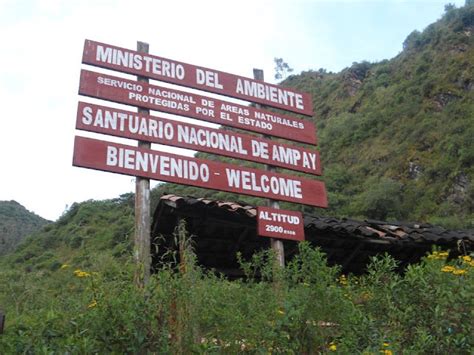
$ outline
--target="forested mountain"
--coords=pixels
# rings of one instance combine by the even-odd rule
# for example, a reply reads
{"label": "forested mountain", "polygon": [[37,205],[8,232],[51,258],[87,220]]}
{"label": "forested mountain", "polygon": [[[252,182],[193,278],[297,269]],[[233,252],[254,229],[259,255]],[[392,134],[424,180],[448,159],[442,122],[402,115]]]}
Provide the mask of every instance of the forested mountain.
{"label": "forested mountain", "polygon": [[[323,180],[327,183],[330,208],[326,211],[304,208],[306,212],[364,218],[426,221],[451,227],[473,228],[474,219],[474,33],[474,5],[468,3],[459,10],[448,4],[444,16],[422,32],[414,31],[404,40],[402,52],[393,59],[375,63],[364,62],[356,63],[336,74],[321,69],[290,76],[281,84],[311,93],[315,109],[314,119],[318,128],[319,144],[324,172]],[[238,199],[252,202],[256,199],[194,188],[173,186],[168,184],[159,188],[164,191],[201,196]]]}
{"label": "forested mountain", "polygon": [[0,201],[0,255],[1,255],[13,250],[26,236],[41,229],[46,224],[50,222],[29,211],[22,205],[15,201]]}

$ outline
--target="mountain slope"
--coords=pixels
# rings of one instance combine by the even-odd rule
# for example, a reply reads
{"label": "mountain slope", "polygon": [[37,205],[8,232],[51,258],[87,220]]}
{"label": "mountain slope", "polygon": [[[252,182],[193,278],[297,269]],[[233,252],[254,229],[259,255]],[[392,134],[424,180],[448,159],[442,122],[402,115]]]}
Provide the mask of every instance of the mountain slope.
{"label": "mountain slope", "polygon": [[469,226],[474,212],[473,164],[474,160],[474,5],[466,8],[449,10],[441,20],[429,26],[421,33],[414,31],[404,41],[404,50],[396,58],[376,64],[358,63],[336,75],[323,75],[313,80],[314,72],[301,75],[299,86],[303,84],[314,94],[321,141],[321,153],[328,177],[328,188],[332,196],[333,209],[341,214],[360,215],[375,218],[404,218]]}
{"label": "mountain slope", "polygon": [[[322,69],[288,77],[282,84],[312,94],[315,111],[313,119],[318,127],[319,145],[329,197],[330,208],[326,211],[300,207],[306,212],[363,218],[416,220],[441,224],[447,227],[472,227],[474,220],[474,88],[474,4],[458,9],[448,7],[444,17],[421,32],[415,31],[408,36],[403,45],[404,49],[397,57],[377,63],[356,63],[338,73],[329,73]],[[258,199],[212,191],[166,184],[157,188],[161,191],[210,197],[238,199],[257,204]],[[208,154],[197,154],[202,157],[211,158]]]}
{"label": "mountain slope", "polygon": [[29,211],[16,201],[0,201],[0,255],[10,252],[28,235],[40,229],[45,225],[49,223],[49,221]]}
{"label": "mountain slope", "polygon": [[31,234],[12,252],[0,259],[0,270],[2,264],[22,268],[29,271],[38,270],[46,270],[53,271],[57,269],[63,264],[68,264],[72,262],[76,264],[87,264],[95,255],[119,257],[125,254],[130,254],[133,229],[134,216],[133,211],[134,201],[133,194],[125,194],[115,199],[100,201],[91,200],[80,203],[75,203],[56,221]]}

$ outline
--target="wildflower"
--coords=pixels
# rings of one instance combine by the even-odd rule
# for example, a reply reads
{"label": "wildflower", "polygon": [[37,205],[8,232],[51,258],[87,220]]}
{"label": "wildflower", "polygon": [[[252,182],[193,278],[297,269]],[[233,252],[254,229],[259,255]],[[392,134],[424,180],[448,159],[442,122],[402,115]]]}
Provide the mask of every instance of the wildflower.
{"label": "wildflower", "polygon": [[456,269],[451,272],[455,275],[462,275],[466,273],[468,271],[464,269]]}
{"label": "wildflower", "polygon": [[443,260],[447,258],[449,254],[448,252],[438,252],[436,251],[426,257],[429,259],[439,260]]}
{"label": "wildflower", "polygon": [[458,257],[464,262],[462,263],[469,265],[470,267],[474,267],[474,261],[472,257],[467,255]]}
{"label": "wildflower", "polygon": [[384,349],[380,351],[383,355],[393,355],[393,352],[391,350],[387,349]]}
{"label": "wildflower", "polygon": [[97,306],[97,302],[94,298],[92,301],[88,306],[88,308],[93,308]]}
{"label": "wildflower", "polygon": [[328,347],[330,351],[336,351],[337,349],[337,347],[335,343],[333,342],[332,341],[329,345],[329,347]]}
{"label": "wildflower", "polygon": [[68,264],[64,264],[59,268],[61,269],[65,269],[69,267],[69,265]]}
{"label": "wildflower", "polygon": [[383,345],[384,347],[388,347],[389,345],[389,343],[388,342],[384,342]]}
{"label": "wildflower", "polygon": [[78,269],[74,271],[74,275],[79,278],[90,277],[91,275],[90,273],[83,271],[79,269]]}
{"label": "wildflower", "polygon": [[445,266],[441,269],[442,272],[446,272],[449,273],[454,271],[456,269],[452,266],[447,265]]}
{"label": "wildflower", "polygon": [[339,278],[339,280],[338,280],[341,285],[347,285],[347,280],[345,275],[343,273]]}

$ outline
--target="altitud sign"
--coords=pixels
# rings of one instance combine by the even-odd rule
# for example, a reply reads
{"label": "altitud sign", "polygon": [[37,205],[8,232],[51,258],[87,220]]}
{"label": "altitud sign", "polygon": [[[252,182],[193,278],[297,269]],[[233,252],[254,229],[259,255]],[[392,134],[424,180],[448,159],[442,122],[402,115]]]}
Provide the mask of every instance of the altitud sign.
{"label": "altitud sign", "polygon": [[294,211],[276,209],[272,208],[259,206],[257,209],[257,225],[258,235],[268,237],[301,241],[305,240],[304,229],[304,223],[302,213]]}
{"label": "altitud sign", "polygon": [[309,94],[300,93],[292,89],[286,88],[256,80],[168,59],[156,56],[93,41],[85,40],[82,63],[87,64],[171,83],[246,100],[310,116],[313,114],[312,101]]}
{"label": "altitud sign", "polygon": [[168,153],[82,137],[75,137],[73,165],[82,167],[147,178],[169,182],[213,189],[242,194],[310,205],[320,207],[327,207],[327,198],[324,183],[320,181],[243,167],[235,165],[215,162]]}
{"label": "altitud sign", "polygon": [[124,110],[87,103],[79,102],[76,123],[76,129],[121,137],[184,148],[271,165],[316,175],[321,175],[320,157],[317,151],[311,150],[296,146],[292,146],[267,139],[233,132],[228,130],[215,129],[168,119]]}
{"label": "altitud sign", "polygon": [[144,83],[90,71],[82,70],[80,82],[79,94],[92,97],[168,113],[179,115],[246,130],[279,137],[300,142],[314,144],[316,143],[316,129],[313,123],[288,116],[281,115],[247,106],[232,103],[187,92]]}

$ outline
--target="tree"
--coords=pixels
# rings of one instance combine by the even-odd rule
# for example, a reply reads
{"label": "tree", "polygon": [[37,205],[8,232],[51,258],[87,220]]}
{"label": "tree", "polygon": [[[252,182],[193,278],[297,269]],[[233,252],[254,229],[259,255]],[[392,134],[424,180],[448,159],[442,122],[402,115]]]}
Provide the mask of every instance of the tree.
{"label": "tree", "polygon": [[445,5],[444,8],[445,12],[449,12],[455,9],[456,8],[454,4],[450,3],[449,3]]}
{"label": "tree", "polygon": [[275,66],[275,79],[283,79],[287,77],[289,73],[293,72],[293,70],[287,63],[283,61],[283,58],[274,58]]}

